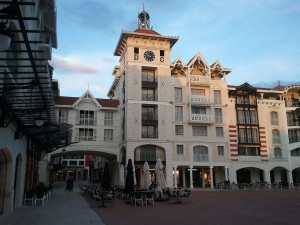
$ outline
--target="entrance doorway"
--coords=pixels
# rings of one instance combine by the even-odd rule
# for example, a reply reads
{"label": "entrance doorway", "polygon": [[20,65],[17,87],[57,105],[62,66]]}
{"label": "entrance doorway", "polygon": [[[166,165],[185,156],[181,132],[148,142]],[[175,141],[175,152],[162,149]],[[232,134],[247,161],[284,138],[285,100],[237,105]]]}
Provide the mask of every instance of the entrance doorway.
{"label": "entrance doorway", "polygon": [[236,171],[237,175],[237,182],[240,183],[251,183],[251,174],[250,170],[246,169],[241,169]]}

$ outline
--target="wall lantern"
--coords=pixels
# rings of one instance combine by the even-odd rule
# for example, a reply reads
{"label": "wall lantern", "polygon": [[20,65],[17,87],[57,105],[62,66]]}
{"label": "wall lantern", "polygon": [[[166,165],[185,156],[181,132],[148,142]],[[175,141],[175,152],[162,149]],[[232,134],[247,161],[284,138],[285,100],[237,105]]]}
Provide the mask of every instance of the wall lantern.
{"label": "wall lantern", "polygon": [[39,127],[43,126],[44,122],[45,121],[41,118],[36,118],[35,121],[35,125]]}

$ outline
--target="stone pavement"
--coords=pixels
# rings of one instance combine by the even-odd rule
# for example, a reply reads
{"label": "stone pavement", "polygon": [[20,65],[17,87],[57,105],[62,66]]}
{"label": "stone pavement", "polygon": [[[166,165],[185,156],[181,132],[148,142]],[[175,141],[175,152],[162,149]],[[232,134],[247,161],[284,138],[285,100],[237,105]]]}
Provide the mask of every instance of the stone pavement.
{"label": "stone pavement", "polygon": [[92,207],[107,225],[152,225],[156,224],[175,225],[183,225],[187,224],[192,225],[269,225],[293,225],[300,224],[300,189],[284,189],[268,190],[264,189],[260,190],[220,190],[194,189],[191,193],[188,201],[184,201],[183,204],[174,204],[175,201],[157,202],[153,205],[141,206],[137,206],[126,204],[124,200],[115,199],[113,204],[107,204],[105,208],[98,208],[99,203],[94,201],[87,195],[83,195]]}
{"label": "stone pavement", "polygon": [[0,216],[0,225],[90,225],[94,224],[101,225],[143,225],[164,224],[181,225],[183,224],[196,225],[202,224],[211,225],[292,225],[299,224],[300,218],[299,207],[300,209],[300,189],[255,190],[212,190],[194,189],[191,194],[190,199],[182,204],[175,204],[171,202],[157,202],[152,206],[133,206],[125,203],[124,200],[118,199],[113,200],[112,204],[107,204],[105,208],[99,207],[99,202],[94,201],[85,193],[79,193],[79,183],[75,181],[73,192],[65,192],[65,182],[59,182],[54,185],[53,193],[48,202],[42,206],[24,206],[15,210],[11,215]]}
{"label": "stone pavement", "polygon": [[50,199],[42,206],[23,206],[14,210],[14,212],[7,215],[0,216],[0,225],[89,225],[93,224],[102,225],[106,224],[102,220],[84,199],[80,193],[79,188],[79,183],[74,181],[74,188],[73,192],[69,192],[65,191],[66,182],[57,182],[54,186]]}

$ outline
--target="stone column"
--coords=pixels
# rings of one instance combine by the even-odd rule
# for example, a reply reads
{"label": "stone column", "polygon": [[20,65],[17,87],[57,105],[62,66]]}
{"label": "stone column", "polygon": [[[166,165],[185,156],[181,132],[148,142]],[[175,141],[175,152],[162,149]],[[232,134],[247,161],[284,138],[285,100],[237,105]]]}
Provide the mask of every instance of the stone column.
{"label": "stone column", "polygon": [[225,180],[228,181],[229,180],[228,173],[228,168],[229,170],[228,166],[225,166]]}
{"label": "stone column", "polygon": [[213,172],[213,166],[210,166],[210,188],[213,189],[214,188],[213,181],[214,177]]}
{"label": "stone column", "polygon": [[234,183],[232,182],[237,183],[236,170],[235,169],[231,167],[231,169],[229,169],[229,174],[230,182],[232,183]]}
{"label": "stone column", "polygon": [[193,189],[193,170],[192,172],[193,166],[189,166],[190,170],[190,189]]}
{"label": "stone column", "polygon": [[174,187],[177,188],[178,187],[177,184],[177,166],[174,166],[173,169],[174,175],[173,173],[174,179]]}
{"label": "stone column", "polygon": [[201,170],[202,178],[202,186],[204,189],[205,185],[205,180],[204,173],[204,169],[202,166]]}
{"label": "stone column", "polygon": [[268,183],[269,185],[269,189],[271,186],[271,182],[270,171],[268,170],[264,170],[264,181]]}
{"label": "stone column", "polygon": [[185,171],[185,167],[183,167],[182,170],[183,183],[183,187],[186,187],[186,180]]}
{"label": "stone column", "polygon": [[291,187],[291,185],[293,182],[292,170],[287,170],[288,176],[288,183],[290,189]]}

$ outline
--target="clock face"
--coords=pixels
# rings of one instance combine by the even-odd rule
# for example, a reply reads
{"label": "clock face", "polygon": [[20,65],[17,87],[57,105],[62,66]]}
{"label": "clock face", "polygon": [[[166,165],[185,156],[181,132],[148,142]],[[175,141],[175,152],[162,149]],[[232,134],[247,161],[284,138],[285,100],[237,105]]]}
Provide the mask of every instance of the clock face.
{"label": "clock face", "polygon": [[145,61],[146,60],[150,62],[154,60],[155,58],[155,54],[151,51],[146,51],[144,54]]}

